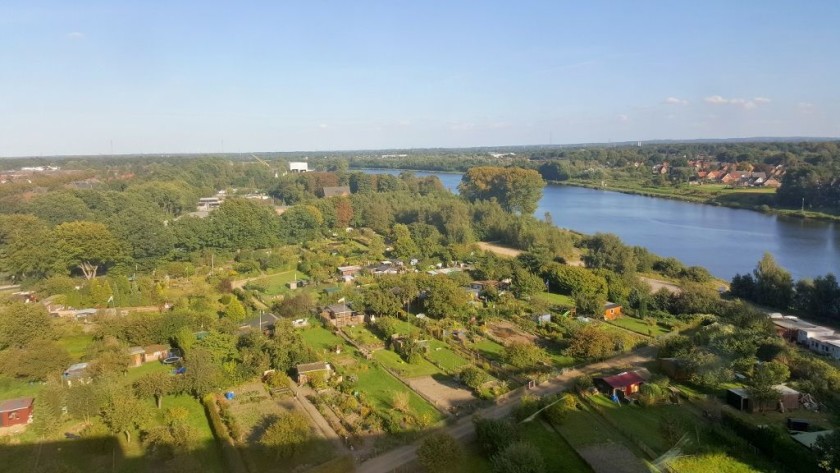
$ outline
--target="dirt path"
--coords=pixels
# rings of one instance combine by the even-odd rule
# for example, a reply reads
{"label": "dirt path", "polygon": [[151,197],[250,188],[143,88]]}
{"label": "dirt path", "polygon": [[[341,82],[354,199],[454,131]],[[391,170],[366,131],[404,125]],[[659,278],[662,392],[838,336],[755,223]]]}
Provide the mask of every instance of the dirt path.
{"label": "dirt path", "polygon": [[307,392],[308,388],[302,387],[292,386],[295,395],[294,398],[302,409],[306,412],[323,436],[328,440],[332,442],[337,452],[341,454],[348,454],[350,451],[340,437],[313,404],[307,398],[305,395],[312,392]]}
{"label": "dirt path", "polygon": [[679,294],[683,291],[678,285],[662,280],[640,276],[639,275],[639,279],[651,286],[651,292],[655,293],[662,289],[666,289],[673,294]]}
{"label": "dirt path", "polygon": [[[578,369],[571,369],[551,380],[531,390],[520,388],[513,391],[503,398],[498,400],[496,404],[475,413],[482,418],[497,419],[508,416],[518,404],[521,397],[526,393],[541,396],[556,393],[569,388],[573,379],[582,374],[591,374],[611,368],[622,367],[629,365],[638,366],[653,359],[655,348],[651,347],[644,347],[629,353],[601,362],[590,364]],[[416,451],[421,441],[417,441],[411,444],[390,451],[361,463],[356,469],[357,473],[383,473],[393,471],[416,459]],[[455,423],[442,430],[463,443],[472,440],[474,436],[474,427],[471,416],[461,418]]]}
{"label": "dirt path", "polygon": [[485,251],[489,251],[497,254],[503,256],[511,257],[515,257],[522,253],[522,251],[513,248],[507,247],[492,243],[488,242],[478,242],[477,244],[481,250]]}

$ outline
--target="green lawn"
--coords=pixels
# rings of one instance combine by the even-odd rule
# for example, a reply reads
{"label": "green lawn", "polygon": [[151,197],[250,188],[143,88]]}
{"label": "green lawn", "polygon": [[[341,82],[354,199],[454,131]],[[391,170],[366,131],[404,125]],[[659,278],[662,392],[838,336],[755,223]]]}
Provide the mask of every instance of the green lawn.
{"label": "green lawn", "polygon": [[554,350],[550,349],[546,350],[549,356],[550,362],[556,367],[561,368],[573,366],[577,360],[572,357],[564,355]]}
{"label": "green lawn", "polygon": [[308,279],[307,275],[299,271],[291,270],[278,273],[267,275],[254,280],[252,281],[256,284],[266,287],[265,294],[269,296],[277,295],[284,292],[288,292],[289,290],[286,286],[286,284],[297,279],[297,280]]}
{"label": "green lawn", "polygon": [[471,344],[471,348],[486,358],[495,361],[501,362],[503,354],[504,348],[503,346],[491,340],[485,338],[475,343]]}
{"label": "green lawn", "polygon": [[545,464],[545,472],[591,472],[589,465],[579,457],[572,447],[556,432],[543,422],[536,420],[521,425],[522,440],[535,447],[542,453]]}
{"label": "green lawn", "polygon": [[436,340],[430,340],[429,345],[429,350],[426,354],[426,358],[436,363],[447,371],[454,373],[458,373],[466,366],[471,363],[456,353],[443,342]]}
{"label": "green lawn", "polygon": [[346,346],[346,342],[341,338],[320,325],[319,322],[310,319],[310,327],[299,331],[304,342],[312,348],[318,353],[329,352],[337,345]]}
{"label": "green lawn", "polygon": [[373,353],[374,359],[378,361],[401,376],[407,378],[426,376],[430,376],[434,374],[440,374],[441,370],[439,369],[424,358],[422,358],[416,363],[410,363],[406,362],[395,352],[388,350],[379,350]]}
{"label": "green lawn", "polygon": [[458,467],[457,471],[465,473],[485,473],[492,470],[491,464],[479,447],[474,441],[464,447],[464,455],[462,463]]}
{"label": "green lawn", "polygon": [[156,361],[146,363],[138,367],[129,367],[123,379],[126,385],[128,385],[147,374],[151,373],[160,372],[168,373],[175,369],[175,367],[171,365],[165,365]]}
{"label": "green lawn", "polygon": [[426,415],[435,422],[442,419],[440,412],[380,367],[374,364],[365,365],[355,373],[358,378],[357,386],[360,391],[366,394],[376,409],[385,414],[393,416],[397,414],[393,409],[393,393],[401,391],[409,392],[411,409],[417,416]]}
{"label": "green lawn", "polygon": [[657,324],[650,325],[644,321],[633,317],[624,316],[607,323],[627,329],[645,336],[650,336],[657,337],[669,333],[669,330],[667,330]]}
{"label": "green lawn", "polygon": [[545,292],[534,295],[535,299],[536,298],[544,301],[550,304],[566,307],[575,307],[575,302],[573,298],[569,296],[560,294]]}
{"label": "green lawn", "polygon": [[384,345],[384,342],[366,327],[363,325],[358,325],[356,326],[345,327],[341,330],[350,338],[361,345],[366,346],[375,347]]}
{"label": "green lawn", "polygon": [[71,356],[74,362],[78,362],[86,352],[87,347],[93,342],[93,336],[88,334],[81,334],[64,337],[57,342],[66,349]]}
{"label": "green lawn", "polygon": [[555,428],[562,433],[564,438],[575,448],[585,447],[585,446],[607,442],[624,443],[622,437],[604,422],[596,417],[596,414],[585,409],[578,409],[569,413],[560,425],[556,425]]}
{"label": "green lawn", "polygon": [[4,376],[0,376],[0,400],[4,400],[22,397],[34,397],[40,391],[42,384],[37,382],[29,383],[31,382],[11,378]]}

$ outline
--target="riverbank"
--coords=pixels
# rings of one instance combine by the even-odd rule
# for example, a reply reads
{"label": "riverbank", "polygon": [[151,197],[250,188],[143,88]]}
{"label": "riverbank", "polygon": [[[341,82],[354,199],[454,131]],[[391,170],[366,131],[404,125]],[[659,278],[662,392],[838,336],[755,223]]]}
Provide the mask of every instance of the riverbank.
{"label": "riverbank", "polygon": [[688,193],[682,192],[677,188],[644,188],[610,185],[599,185],[587,182],[574,180],[566,181],[548,181],[552,184],[564,185],[616,192],[627,194],[675,200],[694,203],[760,212],[766,214],[798,218],[840,222],[840,215],[794,209],[783,209],[771,207],[773,191],[761,190],[733,190],[729,192],[723,192],[722,187],[713,185],[697,186],[697,190],[704,188],[712,188],[711,192]]}

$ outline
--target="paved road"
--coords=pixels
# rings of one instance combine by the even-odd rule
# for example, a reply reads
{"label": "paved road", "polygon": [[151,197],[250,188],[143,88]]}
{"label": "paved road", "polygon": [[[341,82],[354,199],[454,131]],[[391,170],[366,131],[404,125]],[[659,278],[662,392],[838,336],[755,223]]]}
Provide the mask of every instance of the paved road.
{"label": "paved road", "polygon": [[[656,349],[652,347],[643,347],[629,353],[601,362],[590,364],[578,369],[570,369],[563,374],[531,390],[520,388],[513,391],[494,405],[478,411],[474,414],[483,418],[499,419],[508,416],[518,404],[520,398],[526,393],[540,396],[557,393],[569,388],[572,380],[582,374],[590,374],[612,368],[627,366],[637,366],[653,359]],[[383,473],[390,472],[414,460],[420,441],[416,441],[412,444],[400,447],[368,460],[358,465],[356,469],[357,473]],[[472,440],[474,436],[474,429],[471,417],[465,417],[460,419],[454,424],[442,430],[462,442],[467,442]]]}

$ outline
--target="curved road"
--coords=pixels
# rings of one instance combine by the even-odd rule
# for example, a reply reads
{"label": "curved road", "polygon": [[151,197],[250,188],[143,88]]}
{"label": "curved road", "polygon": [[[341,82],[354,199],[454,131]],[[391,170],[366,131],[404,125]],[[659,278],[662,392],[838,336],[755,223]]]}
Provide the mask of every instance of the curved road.
{"label": "curved road", "polygon": [[[579,368],[569,369],[564,373],[530,390],[523,388],[516,389],[492,406],[479,410],[472,416],[460,418],[456,423],[440,430],[463,443],[473,440],[474,434],[472,417],[479,416],[483,418],[498,419],[510,415],[520,399],[526,393],[542,396],[559,392],[569,388],[573,379],[583,374],[592,374],[608,369],[626,367],[630,368],[639,366],[643,363],[653,360],[656,348],[652,347],[643,347],[629,353],[615,357],[605,361],[590,364]],[[416,459],[416,451],[422,440],[400,447],[368,460],[358,465],[356,469],[357,473],[383,473],[390,472],[411,462]]]}

